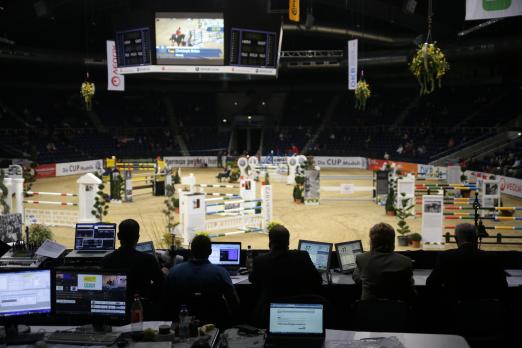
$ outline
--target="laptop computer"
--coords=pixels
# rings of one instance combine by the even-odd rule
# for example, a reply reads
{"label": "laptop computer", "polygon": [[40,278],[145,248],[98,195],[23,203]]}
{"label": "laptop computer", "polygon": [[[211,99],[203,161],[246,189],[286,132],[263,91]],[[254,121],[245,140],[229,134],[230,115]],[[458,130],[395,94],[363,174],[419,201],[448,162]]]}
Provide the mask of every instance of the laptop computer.
{"label": "laptop computer", "polygon": [[354,241],[344,242],[335,244],[340,272],[346,274],[353,273],[356,267],[356,255],[363,253],[363,248],[361,240],[356,240]]}
{"label": "laptop computer", "polygon": [[232,275],[238,274],[241,263],[241,242],[211,242],[212,253],[209,257],[209,261],[213,264],[218,265],[223,267]]}
{"label": "laptop computer", "polygon": [[313,264],[314,264],[317,270],[322,273],[325,273],[329,271],[330,265],[331,256],[333,245],[332,243],[328,243],[312,241],[304,240],[299,240],[298,245],[298,250],[307,251]]}
{"label": "laptop computer", "polygon": [[269,318],[269,327],[266,338],[264,347],[269,348],[290,348],[294,347],[317,348],[323,347],[325,339],[324,314],[323,304],[307,304],[285,303],[270,303]]}
{"label": "laptop computer", "polygon": [[116,224],[104,223],[76,223],[74,250],[65,257],[68,258],[101,258],[115,250],[116,228]]}

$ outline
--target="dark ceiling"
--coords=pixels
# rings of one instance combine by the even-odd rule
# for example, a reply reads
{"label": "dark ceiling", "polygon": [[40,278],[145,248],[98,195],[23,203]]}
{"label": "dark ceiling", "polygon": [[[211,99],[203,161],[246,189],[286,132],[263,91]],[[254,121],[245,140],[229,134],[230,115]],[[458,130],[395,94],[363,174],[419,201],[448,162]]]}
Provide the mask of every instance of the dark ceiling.
{"label": "dark ceiling", "polygon": [[[283,19],[285,24],[291,25],[286,14],[276,12],[288,4],[288,0],[149,0],[0,0],[0,61],[6,62],[0,69],[6,79],[16,79],[13,70],[37,67],[42,80],[49,75],[56,75],[54,69],[41,69],[53,63],[64,63],[65,72],[68,68],[73,73],[87,69],[84,65],[84,58],[104,59],[105,54],[105,40],[113,38],[115,30],[135,27],[139,24],[152,23],[153,13],[157,10],[184,11],[223,11],[227,22],[246,27],[276,30]],[[308,11],[314,18],[314,25],[328,28],[341,29],[372,35],[373,39],[360,39],[359,57],[371,59],[361,65],[376,63],[372,70],[375,78],[388,81],[399,80],[408,74],[406,64],[390,64],[391,60],[384,57],[410,57],[415,48],[415,43],[423,42],[427,32],[428,0],[416,0],[413,13],[409,13],[403,9],[410,0],[301,0],[301,24],[294,30],[285,31],[281,50],[344,50],[350,35],[319,33],[307,30],[305,24]],[[492,25],[462,37],[458,36],[459,32],[477,25],[478,21],[464,22],[465,0],[433,0],[433,39],[450,52],[454,81],[473,74],[484,80],[499,76],[509,80],[520,80],[520,59],[522,48],[522,17],[506,18]],[[280,78],[307,81],[328,77],[328,83],[344,84],[344,58],[341,65],[325,74],[309,68],[305,77],[300,69],[293,71],[285,65]],[[50,55],[48,60],[41,58],[30,61],[25,52],[37,52]],[[101,64],[88,69],[104,72]]]}

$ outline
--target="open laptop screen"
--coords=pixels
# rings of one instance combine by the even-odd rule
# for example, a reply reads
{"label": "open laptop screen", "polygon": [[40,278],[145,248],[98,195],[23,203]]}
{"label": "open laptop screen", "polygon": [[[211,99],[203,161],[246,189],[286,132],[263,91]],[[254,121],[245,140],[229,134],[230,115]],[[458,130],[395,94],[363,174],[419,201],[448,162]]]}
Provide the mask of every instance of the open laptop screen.
{"label": "open laptop screen", "polygon": [[114,250],[115,246],[116,224],[102,223],[80,223],[76,225],[75,244],[74,249],[78,251],[107,251]]}
{"label": "open laptop screen", "polygon": [[216,242],[212,242],[211,246],[212,250],[209,260],[212,264],[224,266],[240,266],[241,243],[237,242],[223,243]]}
{"label": "open laptop screen", "polygon": [[329,243],[317,242],[313,241],[299,240],[298,249],[302,251],[307,251],[309,255],[311,260],[315,266],[317,270],[321,272],[325,272],[329,269],[330,263],[330,258],[332,250],[333,244]]}
{"label": "open laptop screen", "polygon": [[138,251],[146,253],[153,255],[155,255],[155,251],[154,246],[152,241],[149,241],[145,242],[137,243],[136,247],[134,248]]}
{"label": "open laptop screen", "polygon": [[324,333],[323,316],[323,304],[299,304],[277,303],[271,303],[270,306],[269,329],[270,334],[277,334],[320,335]]}
{"label": "open laptop screen", "polygon": [[362,244],[360,240],[353,241],[340,243],[335,244],[339,262],[339,266],[342,271],[353,270],[356,266],[356,255],[362,253],[363,249]]}

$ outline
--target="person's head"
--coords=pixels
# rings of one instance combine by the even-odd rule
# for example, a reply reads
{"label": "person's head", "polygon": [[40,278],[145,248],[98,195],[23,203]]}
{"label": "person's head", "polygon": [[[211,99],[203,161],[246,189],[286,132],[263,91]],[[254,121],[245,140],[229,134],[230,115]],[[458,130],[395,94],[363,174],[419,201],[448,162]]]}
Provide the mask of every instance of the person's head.
{"label": "person's head", "polygon": [[473,224],[467,223],[462,223],[457,225],[455,229],[455,237],[457,245],[459,248],[465,245],[470,245],[477,246],[478,240],[477,229]]}
{"label": "person's head", "polygon": [[270,250],[288,250],[289,246],[289,232],[287,228],[282,225],[275,225],[270,229],[269,234],[269,246]]}
{"label": "person's head", "polygon": [[204,235],[196,235],[193,239],[191,243],[191,251],[192,255],[195,259],[202,260],[207,260],[211,253],[212,253],[211,242],[209,237]]}
{"label": "person's head", "polygon": [[137,243],[139,239],[139,232],[140,228],[138,222],[132,219],[128,219],[121,222],[118,227],[118,238],[122,246],[127,247],[134,247]]}
{"label": "person's head", "polygon": [[386,223],[378,223],[371,228],[369,233],[371,250],[373,251],[386,252],[393,252],[395,247],[395,232],[392,226]]}

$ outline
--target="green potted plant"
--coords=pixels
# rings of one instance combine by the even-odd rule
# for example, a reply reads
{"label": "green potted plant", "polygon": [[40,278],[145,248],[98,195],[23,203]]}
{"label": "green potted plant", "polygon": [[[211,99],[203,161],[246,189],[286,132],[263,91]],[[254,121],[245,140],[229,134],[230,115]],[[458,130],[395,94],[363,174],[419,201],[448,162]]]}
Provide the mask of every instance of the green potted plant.
{"label": "green potted plant", "polygon": [[422,238],[421,234],[415,232],[408,235],[410,243],[411,244],[413,248],[420,248],[420,243],[422,239]]}
{"label": "green potted plant", "polygon": [[299,186],[301,185],[295,185],[293,190],[293,194],[294,202],[297,203],[303,203],[304,201],[303,192],[301,187]]}
{"label": "green potted plant", "polygon": [[265,176],[263,181],[262,184],[263,185],[270,185],[269,176],[268,170],[266,173],[265,171]]}
{"label": "green potted plant", "polygon": [[396,181],[392,178],[390,176],[388,188],[388,193],[385,204],[385,209],[386,215],[391,216],[395,216],[396,214],[395,201],[396,194],[395,193],[395,183]]}
{"label": "green potted plant", "polygon": [[42,245],[46,239],[52,240],[53,238],[53,234],[51,230],[46,226],[39,224],[34,224],[30,226],[29,231],[29,243],[38,246]]}
{"label": "green potted plant", "polygon": [[399,206],[396,210],[396,214],[398,221],[397,225],[398,241],[399,246],[408,246],[408,238],[407,234],[411,233],[410,227],[406,221],[407,218],[414,216],[412,209],[414,208],[414,204],[410,204],[411,198],[407,198],[405,193],[401,193],[401,196],[399,200]]}
{"label": "green potted plant", "polygon": [[229,180],[230,183],[237,183],[239,179],[240,175],[240,171],[239,168],[232,168],[230,173]]}
{"label": "green potted plant", "polygon": [[[90,212],[101,222],[103,222],[103,218],[108,215],[109,207],[108,203],[110,199],[109,195],[104,192],[105,184],[104,186],[103,181],[98,187],[97,195],[95,198],[95,202],[93,206],[93,210]],[[97,175],[100,179],[102,178]]]}

